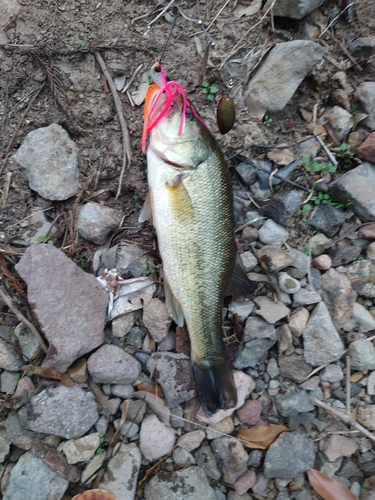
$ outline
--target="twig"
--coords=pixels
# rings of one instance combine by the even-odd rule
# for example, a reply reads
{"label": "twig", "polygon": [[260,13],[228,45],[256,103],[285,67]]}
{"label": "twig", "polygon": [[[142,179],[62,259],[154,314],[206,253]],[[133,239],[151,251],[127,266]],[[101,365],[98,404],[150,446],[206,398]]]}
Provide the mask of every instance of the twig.
{"label": "twig", "polygon": [[5,180],[4,182],[2,198],[2,208],[5,208],[6,205],[9,192],[10,184],[11,184],[12,172],[8,172],[7,171]]}
{"label": "twig", "polygon": [[339,164],[329,149],[319,135],[314,135],[314,136],[318,141],[319,143],[323,148],[333,165],[336,166]]}
{"label": "twig", "polygon": [[310,401],[314,404],[324,409],[345,423],[345,424],[353,426],[363,434],[374,442],[375,442],[375,435],[370,432],[370,431],[360,424],[350,415],[344,414],[327,404],[315,398],[310,398]]}
{"label": "twig", "polygon": [[326,31],[330,30],[329,29],[342,14],[348,9],[353,6],[354,6],[354,2],[351,2],[333,19],[319,36],[319,39]]}
{"label": "twig", "polygon": [[353,57],[349,52],[345,46],[334,34],[329,31],[327,31],[327,32],[332,39],[333,40],[337,43],[348,58],[356,67],[359,71],[362,71],[363,69],[361,66]]}
{"label": "twig", "polygon": [[175,1],[176,0],[171,0],[165,8],[149,23],[148,24],[148,29],[154,23],[167,12],[170,7],[172,6]]}
{"label": "twig", "polygon": [[138,66],[129,80],[121,90],[122,93],[125,93],[130,87],[134,81],[137,75],[142,68],[143,67],[143,63]]}
{"label": "twig", "polygon": [[122,132],[123,144],[123,162],[120,175],[118,187],[116,195],[117,200],[121,193],[121,188],[122,182],[126,167],[131,164],[131,149],[130,138],[126,120],[125,119],[122,103],[118,95],[117,90],[114,83],[112,78],[107,69],[104,61],[100,53],[96,51],[95,56],[102,71],[107,80],[109,86],[112,94],[116,109],[118,114]]}
{"label": "twig", "polygon": [[227,0],[220,10],[218,12],[214,18],[207,27],[206,30],[207,32],[213,24],[217,19],[221,13],[223,11],[230,1],[231,0]]}
{"label": "twig", "polygon": [[350,364],[351,359],[349,355],[347,355],[346,358],[346,414],[350,416],[351,415],[350,406]]}
{"label": "twig", "polygon": [[0,286],[0,298],[7,306],[17,317],[21,322],[25,324],[32,332],[39,343],[44,352],[46,353],[48,352],[48,348],[39,332],[33,324],[15,307],[10,297],[3,291]]}
{"label": "twig", "polygon": [[328,365],[330,363],[325,363],[327,364],[324,364],[316,368],[306,377],[305,381],[306,381],[318,372]]}

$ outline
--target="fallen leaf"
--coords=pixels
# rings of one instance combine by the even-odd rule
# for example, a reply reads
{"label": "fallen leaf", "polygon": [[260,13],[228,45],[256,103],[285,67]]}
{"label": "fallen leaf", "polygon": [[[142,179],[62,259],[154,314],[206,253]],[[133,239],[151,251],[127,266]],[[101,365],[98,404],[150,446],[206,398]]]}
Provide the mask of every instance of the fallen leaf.
{"label": "fallen leaf", "polygon": [[145,483],[149,482],[159,471],[160,465],[164,462],[167,457],[164,457],[163,459],[156,463],[150,468],[146,470],[144,477],[139,481],[138,486],[139,487],[140,487]]}
{"label": "fallen leaf", "polygon": [[137,397],[135,398],[141,399],[146,402],[149,407],[155,414],[165,425],[170,426],[170,412],[169,408],[165,405],[163,400],[154,394],[144,391],[138,391],[133,393],[132,397]]}
{"label": "fallen leaf", "polygon": [[267,154],[268,158],[276,163],[276,164],[281,165],[288,165],[294,161],[295,159],[294,155],[291,150],[287,149],[286,149],[278,150],[270,150]]}
{"label": "fallen leaf", "polygon": [[317,494],[321,496],[325,500],[358,500],[358,497],[353,494],[349,489],[342,484],[335,480],[329,477],[314,469],[309,469],[307,473],[310,484]]}
{"label": "fallen leaf", "polygon": [[71,499],[74,500],[117,500],[117,498],[114,494],[107,490],[101,489],[94,489],[92,490],[88,490],[81,494],[76,495]]}
{"label": "fallen leaf", "polygon": [[65,386],[69,387],[73,385],[73,382],[70,377],[68,373],[63,373],[59,372],[56,368],[52,367],[41,366],[37,366],[29,364],[30,365],[24,365],[20,368],[26,372],[32,373],[47,379],[58,380]]}
{"label": "fallen leaf", "polygon": [[249,6],[239,5],[236,8],[233,12],[234,17],[237,19],[241,18],[243,16],[251,16],[259,12],[262,6],[262,0],[254,0]]}
{"label": "fallen leaf", "polygon": [[159,385],[150,384],[146,382],[137,385],[138,392],[139,391],[146,391],[159,397],[163,399],[164,399],[164,395],[161,386]]}
{"label": "fallen leaf", "polygon": [[276,439],[282,432],[290,432],[290,429],[282,425],[271,424],[268,426],[262,426],[245,429],[239,429],[238,437],[242,440],[247,442],[243,443],[246,447],[254,449],[267,449]]}
{"label": "fallen leaf", "polygon": [[131,96],[133,100],[136,105],[141,105],[144,101],[149,85],[149,79],[146,71],[142,75],[142,79],[140,84],[137,90],[133,91],[131,94]]}

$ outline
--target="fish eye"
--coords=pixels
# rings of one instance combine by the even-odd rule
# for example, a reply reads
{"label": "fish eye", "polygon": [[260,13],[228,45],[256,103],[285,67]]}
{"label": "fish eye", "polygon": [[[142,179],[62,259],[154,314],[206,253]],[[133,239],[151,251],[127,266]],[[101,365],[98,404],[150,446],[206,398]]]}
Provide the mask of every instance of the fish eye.
{"label": "fish eye", "polygon": [[191,119],[189,120],[194,120],[194,115],[192,110],[191,107],[187,107],[186,110],[185,114],[186,118]]}

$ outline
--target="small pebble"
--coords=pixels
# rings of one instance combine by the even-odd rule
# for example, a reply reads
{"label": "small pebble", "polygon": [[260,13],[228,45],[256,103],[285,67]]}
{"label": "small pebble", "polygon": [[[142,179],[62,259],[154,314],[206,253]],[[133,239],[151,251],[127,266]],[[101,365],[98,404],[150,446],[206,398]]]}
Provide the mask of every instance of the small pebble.
{"label": "small pebble", "polygon": [[314,258],[312,262],[315,267],[319,270],[329,270],[332,264],[332,258],[325,254],[323,254],[319,256]]}
{"label": "small pebble", "polygon": [[243,406],[237,410],[237,416],[241,422],[247,425],[256,425],[259,421],[262,409],[262,405],[259,401],[255,400],[247,400]]}

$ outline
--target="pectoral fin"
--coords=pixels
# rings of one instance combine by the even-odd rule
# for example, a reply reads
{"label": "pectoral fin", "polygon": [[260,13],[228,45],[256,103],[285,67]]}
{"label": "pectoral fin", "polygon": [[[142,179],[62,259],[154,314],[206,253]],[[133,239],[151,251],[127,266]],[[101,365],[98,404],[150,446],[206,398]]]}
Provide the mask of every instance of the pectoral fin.
{"label": "pectoral fin", "polygon": [[168,311],[170,315],[177,325],[181,327],[184,325],[184,317],[180,303],[177,300],[174,296],[168,282],[164,276],[164,282],[165,300]]}
{"label": "pectoral fin", "polygon": [[151,192],[148,192],[144,204],[140,213],[138,221],[141,223],[146,221],[152,218],[152,199]]}
{"label": "pectoral fin", "polygon": [[190,196],[182,180],[182,176],[178,175],[167,185],[168,189],[168,194],[173,216],[175,217],[177,222],[182,224],[190,222],[193,214],[193,210],[192,203]]}
{"label": "pectoral fin", "polygon": [[231,279],[228,284],[225,296],[236,295],[242,295],[247,294],[253,291],[256,285],[256,283],[252,281],[248,278],[244,267],[239,253],[236,251],[236,262]]}

